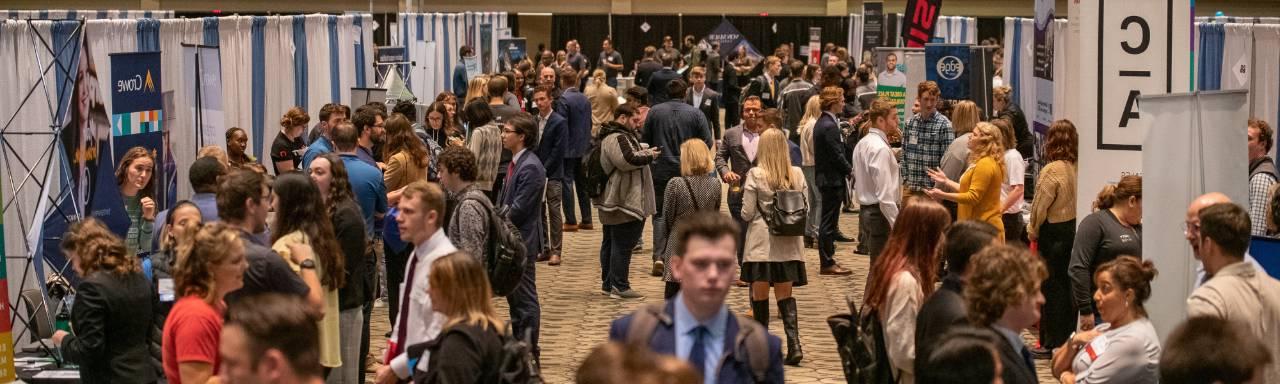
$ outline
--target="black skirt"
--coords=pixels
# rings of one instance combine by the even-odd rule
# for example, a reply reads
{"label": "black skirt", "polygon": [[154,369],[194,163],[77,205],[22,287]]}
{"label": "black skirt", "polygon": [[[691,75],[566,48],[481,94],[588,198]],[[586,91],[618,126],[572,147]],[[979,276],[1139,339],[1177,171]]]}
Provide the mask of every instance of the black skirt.
{"label": "black skirt", "polygon": [[804,261],[792,260],[794,261],[776,262],[744,262],[742,265],[741,280],[747,282],[792,283],[794,287],[798,287],[807,285],[807,278]]}

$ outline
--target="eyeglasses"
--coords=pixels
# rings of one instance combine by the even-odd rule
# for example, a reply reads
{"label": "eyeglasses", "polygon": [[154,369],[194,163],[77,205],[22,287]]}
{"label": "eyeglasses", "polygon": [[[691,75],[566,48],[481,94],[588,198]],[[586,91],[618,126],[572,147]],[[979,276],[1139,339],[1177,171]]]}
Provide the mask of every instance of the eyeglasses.
{"label": "eyeglasses", "polygon": [[1184,222],[1182,226],[1184,235],[1189,236],[1198,236],[1200,229],[1200,225],[1197,223],[1188,222]]}

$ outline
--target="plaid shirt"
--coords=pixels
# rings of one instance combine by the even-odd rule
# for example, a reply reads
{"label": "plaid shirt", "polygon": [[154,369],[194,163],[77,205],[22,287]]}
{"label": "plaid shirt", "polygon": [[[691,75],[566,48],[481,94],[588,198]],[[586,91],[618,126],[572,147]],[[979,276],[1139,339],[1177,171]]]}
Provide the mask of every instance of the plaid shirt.
{"label": "plaid shirt", "polygon": [[912,116],[906,123],[903,133],[903,148],[902,175],[904,180],[903,185],[915,191],[931,188],[934,184],[927,174],[925,170],[939,167],[941,159],[947,148],[954,139],[954,132],[951,123],[947,117],[936,111],[927,120],[919,114]]}
{"label": "plaid shirt", "polygon": [[1250,177],[1249,188],[1249,213],[1251,220],[1251,235],[1266,236],[1266,218],[1267,208],[1271,199],[1270,190],[1277,181],[1269,174],[1260,172]]}

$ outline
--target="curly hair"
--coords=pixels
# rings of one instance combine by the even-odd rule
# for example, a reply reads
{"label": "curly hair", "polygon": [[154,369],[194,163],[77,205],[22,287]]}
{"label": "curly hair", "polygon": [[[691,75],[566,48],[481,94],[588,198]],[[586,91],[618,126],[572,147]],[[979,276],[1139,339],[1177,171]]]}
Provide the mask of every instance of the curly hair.
{"label": "curly hair", "polygon": [[295,106],[289,109],[282,117],[280,121],[281,127],[287,130],[294,127],[308,124],[310,120],[309,115],[300,107]]}
{"label": "curly hair", "polygon": [[275,213],[275,222],[272,228],[272,244],[276,243],[279,239],[294,232],[302,232],[308,240],[320,265],[321,284],[330,289],[342,288],[345,284],[345,267],[341,249],[338,244],[331,220],[326,215],[328,211],[317,187],[311,178],[298,172],[288,172],[276,178],[273,190],[277,197],[277,209]]}
{"label": "curly hair", "polygon": [[461,180],[467,182],[474,182],[477,174],[476,167],[476,157],[470,150],[464,147],[448,147],[443,150],[438,159],[438,166],[446,169],[451,173],[458,175]]}
{"label": "curly hair", "polygon": [[100,221],[94,218],[88,218],[82,221],[72,224],[65,233],[60,244],[62,251],[78,260],[80,272],[86,276],[93,272],[101,270],[122,275],[130,273],[142,272],[138,258],[128,254],[127,248],[122,240],[113,233]]}
{"label": "curly hair", "polygon": [[181,296],[198,295],[212,306],[217,298],[218,290],[214,270],[218,265],[244,257],[244,249],[237,230],[221,221],[203,225],[197,230],[181,234],[178,243],[177,262],[173,273],[176,290]]}
{"label": "curly hair", "polygon": [[328,153],[316,157],[319,159],[324,159],[328,161],[330,165],[330,174],[332,179],[328,193],[328,197],[326,211],[331,218],[336,215],[336,207],[346,201],[353,201],[354,197],[348,174],[344,164],[339,155],[332,153]]}
{"label": "curly hair", "polygon": [[966,286],[963,293],[970,323],[975,326],[986,327],[1001,318],[1007,309],[1038,293],[1041,283],[1048,275],[1045,265],[1040,259],[1031,255],[1028,250],[1005,245],[993,245],[982,250],[971,259],[965,278]]}
{"label": "curly hair", "polygon": [[1066,119],[1061,119],[1054,122],[1049,129],[1045,138],[1044,151],[1046,162],[1061,161],[1065,161],[1074,164],[1078,161],[1078,145],[1079,139],[1077,129],[1071,121]]}
{"label": "curly hair", "polygon": [[976,141],[975,145],[976,149],[970,151],[969,158],[969,163],[975,163],[983,157],[992,157],[998,164],[1002,170],[1004,167],[1003,155],[1005,151],[1003,143],[1004,139],[1004,134],[996,125],[986,122],[979,122],[974,129],[974,132],[980,132],[984,137],[971,137],[971,141]]}
{"label": "curly hair", "polygon": [[127,182],[128,176],[128,169],[132,166],[134,161],[142,158],[146,158],[152,161],[152,174],[143,188],[139,190],[138,194],[142,197],[151,197],[154,192],[155,179],[156,157],[150,150],[144,147],[138,146],[129,149],[119,162],[120,166],[115,170],[116,183],[118,187],[122,187]]}

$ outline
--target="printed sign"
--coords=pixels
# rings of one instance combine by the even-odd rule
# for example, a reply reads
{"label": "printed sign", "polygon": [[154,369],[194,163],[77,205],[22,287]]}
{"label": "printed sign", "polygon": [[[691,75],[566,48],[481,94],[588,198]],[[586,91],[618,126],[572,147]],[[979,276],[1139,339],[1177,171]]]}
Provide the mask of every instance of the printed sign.
{"label": "printed sign", "polygon": [[732,53],[741,50],[748,56],[753,64],[758,62],[762,56],[743,36],[736,27],[726,19],[709,33],[706,40],[710,43],[719,43],[721,57],[730,58]]}
{"label": "printed sign", "polygon": [[969,65],[971,52],[969,46],[954,44],[930,44],[925,47],[926,65],[927,69],[926,76],[927,80],[936,82],[940,89],[942,99],[970,99],[970,74],[972,70]]}
{"label": "printed sign", "polygon": [[941,0],[908,0],[905,12],[904,25],[902,29],[902,35],[905,40],[907,47],[923,47],[931,41],[936,26],[936,22],[940,16]]}
{"label": "printed sign", "polygon": [[906,88],[902,86],[890,86],[881,84],[877,88],[877,93],[880,98],[886,98],[895,106],[900,124],[902,124],[905,120],[905,115],[907,111],[905,107],[906,93]]}
{"label": "printed sign", "polygon": [[1036,102],[1033,120],[1034,131],[1041,134],[1046,134],[1053,120],[1054,96],[1053,71],[1055,22],[1054,24],[1055,0],[1036,0],[1036,9],[1034,25],[1035,33],[1033,72],[1036,83]]}
{"label": "printed sign", "polygon": [[863,23],[863,52],[873,52],[875,48],[879,47],[883,45],[884,25],[883,2],[869,2],[864,2]]}

